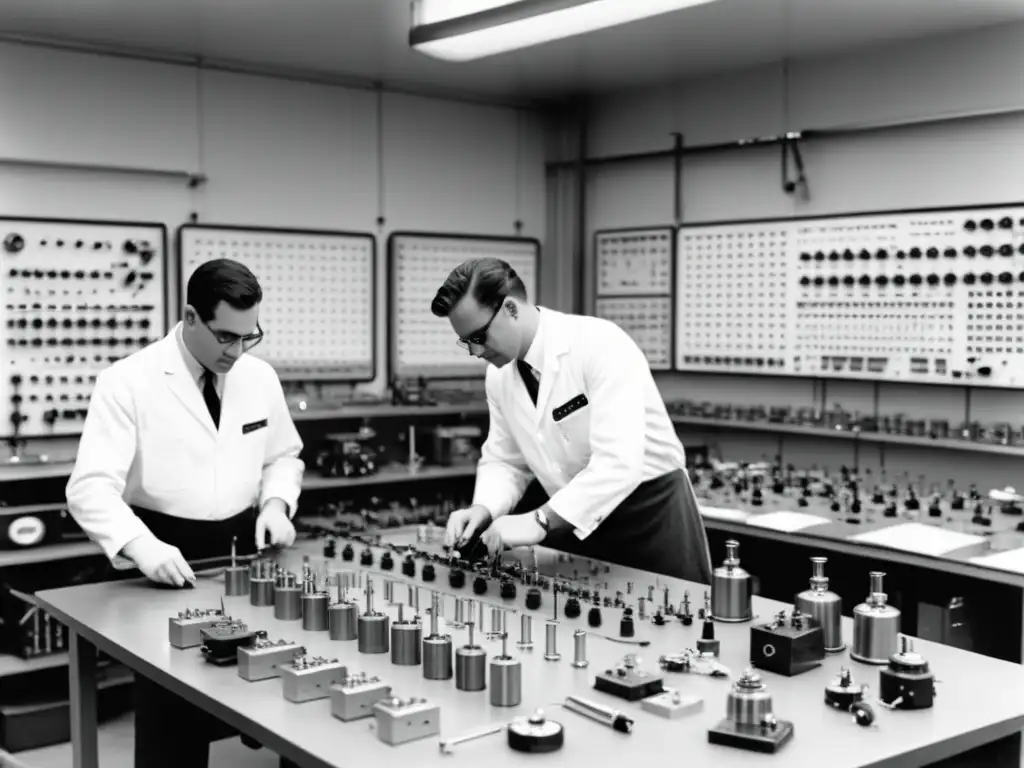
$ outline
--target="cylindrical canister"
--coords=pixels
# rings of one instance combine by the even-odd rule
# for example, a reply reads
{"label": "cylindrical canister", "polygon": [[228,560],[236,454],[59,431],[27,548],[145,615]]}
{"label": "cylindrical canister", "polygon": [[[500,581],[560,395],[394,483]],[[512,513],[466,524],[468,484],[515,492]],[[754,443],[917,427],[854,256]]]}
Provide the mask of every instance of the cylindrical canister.
{"label": "cylindrical canister", "polygon": [[422,653],[423,675],[425,679],[434,680],[449,680],[453,675],[453,646],[451,637],[438,635],[425,638],[422,644],[423,649]]}
{"label": "cylindrical canister", "polygon": [[557,650],[557,623],[548,621],[545,627],[545,660],[552,661],[556,661],[561,658],[560,654]]}
{"label": "cylindrical canister", "polygon": [[714,570],[712,582],[712,615],[715,621],[730,622],[740,622],[749,620],[753,617],[751,581],[750,575],[741,567],[738,555],[739,543],[733,539],[726,542],[727,555],[723,565]]}
{"label": "cylindrical canister", "polygon": [[485,690],[486,686],[486,652],[482,647],[466,645],[456,650],[455,655],[455,672],[456,686],[459,690],[468,692]]}
{"label": "cylindrical canister", "polygon": [[275,583],[273,579],[254,579],[250,578],[250,604],[255,607],[266,607],[274,605]]}
{"label": "cylindrical canister", "polygon": [[389,649],[389,617],[383,614],[368,614],[364,613],[358,617],[358,649],[359,653],[376,654],[387,653]]}
{"label": "cylindrical canister", "polygon": [[225,569],[225,596],[240,596],[249,594],[250,584],[250,574],[248,566],[233,566]]}
{"label": "cylindrical canister", "polygon": [[422,629],[420,623],[413,621],[402,621],[391,624],[391,662],[396,665],[411,666],[419,664],[421,660]]}
{"label": "cylindrical canister", "polygon": [[838,653],[845,649],[841,631],[842,609],[842,597],[828,589],[829,581],[823,572],[827,557],[812,557],[812,576],[810,580],[810,588],[795,595],[794,606],[799,612],[812,618],[822,627],[825,651],[829,653]]}
{"label": "cylindrical canister", "polygon": [[887,596],[883,590],[884,572],[870,572],[871,590],[866,601],[854,608],[854,636],[850,656],[860,662],[879,665],[888,664],[889,658],[897,652],[901,615],[899,609],[887,604]]}
{"label": "cylindrical canister", "polygon": [[492,706],[507,707],[517,707],[521,702],[522,671],[521,662],[517,659],[506,656],[493,657],[490,663],[490,702]]}
{"label": "cylindrical canister", "polygon": [[733,686],[727,697],[727,718],[737,725],[746,726],[756,726],[761,725],[765,718],[773,713],[772,700],[770,694],[758,675],[748,668]]}
{"label": "cylindrical canister", "polygon": [[329,604],[328,594],[321,592],[309,594],[304,594],[301,599],[302,617],[302,626],[304,630],[313,631],[327,631],[329,626],[328,612]]}
{"label": "cylindrical canister", "polygon": [[533,648],[532,633],[532,617],[524,613],[521,617],[520,639],[517,643],[517,647],[521,650],[529,650]]}
{"label": "cylindrical canister", "polygon": [[290,621],[301,619],[302,615],[301,597],[303,592],[298,585],[284,586],[275,586],[274,599],[274,615],[277,620]]}
{"label": "cylindrical canister", "polygon": [[331,640],[344,641],[356,640],[357,636],[357,619],[358,611],[356,603],[346,602],[341,602],[330,606],[328,612],[329,636]]}
{"label": "cylindrical canister", "polygon": [[582,630],[576,630],[573,635],[574,643],[574,658],[572,666],[576,668],[586,668],[589,664],[586,655],[586,639],[587,633]]}

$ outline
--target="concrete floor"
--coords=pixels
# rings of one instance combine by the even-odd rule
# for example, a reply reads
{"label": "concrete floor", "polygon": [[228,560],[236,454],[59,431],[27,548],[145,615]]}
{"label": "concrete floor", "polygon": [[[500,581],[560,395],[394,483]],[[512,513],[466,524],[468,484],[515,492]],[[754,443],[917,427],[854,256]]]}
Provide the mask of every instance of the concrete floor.
{"label": "concrete floor", "polygon": [[[133,713],[128,714],[101,725],[99,733],[99,755],[101,768],[133,768],[134,728]],[[278,757],[266,749],[252,750],[242,745],[237,737],[217,742],[210,746],[210,768],[279,768]],[[28,768],[69,768],[72,764],[70,743],[16,753],[14,757]]]}

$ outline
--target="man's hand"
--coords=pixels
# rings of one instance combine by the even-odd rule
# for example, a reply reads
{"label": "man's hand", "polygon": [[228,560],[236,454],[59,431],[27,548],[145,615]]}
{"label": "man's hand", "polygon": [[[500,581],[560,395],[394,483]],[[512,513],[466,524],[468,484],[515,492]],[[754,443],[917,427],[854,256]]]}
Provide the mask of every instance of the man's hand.
{"label": "man's hand", "polygon": [[495,521],[484,533],[481,540],[487,547],[489,554],[494,557],[501,553],[504,549],[538,544],[542,542],[546,536],[547,532],[536,520],[532,514],[505,515]]}
{"label": "man's hand", "polygon": [[488,509],[480,505],[473,505],[468,508],[457,510],[451,513],[447,523],[444,540],[444,546],[449,549],[457,549],[469,541],[476,534],[480,533],[491,524],[491,515]]}
{"label": "man's hand", "polygon": [[289,547],[294,543],[296,536],[295,528],[287,513],[287,507],[284,501],[278,498],[271,498],[264,505],[257,519],[255,529],[257,550],[261,550],[268,546],[267,539],[269,533],[270,545],[280,547]]}
{"label": "man's hand", "polygon": [[148,532],[139,536],[128,543],[122,551],[125,557],[133,561],[146,577],[155,582],[174,585],[180,587],[188,583],[194,584],[196,580],[195,575],[178,548],[164,543]]}

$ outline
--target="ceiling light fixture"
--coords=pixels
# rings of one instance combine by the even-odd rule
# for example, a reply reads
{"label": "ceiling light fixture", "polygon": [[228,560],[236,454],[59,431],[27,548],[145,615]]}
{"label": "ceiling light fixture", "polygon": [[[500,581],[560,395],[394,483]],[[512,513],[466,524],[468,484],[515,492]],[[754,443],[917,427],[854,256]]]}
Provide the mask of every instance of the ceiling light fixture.
{"label": "ceiling light fixture", "polygon": [[707,3],[713,0],[416,0],[414,8],[415,20],[409,36],[410,46],[426,55],[452,61],[467,61],[583,34]]}

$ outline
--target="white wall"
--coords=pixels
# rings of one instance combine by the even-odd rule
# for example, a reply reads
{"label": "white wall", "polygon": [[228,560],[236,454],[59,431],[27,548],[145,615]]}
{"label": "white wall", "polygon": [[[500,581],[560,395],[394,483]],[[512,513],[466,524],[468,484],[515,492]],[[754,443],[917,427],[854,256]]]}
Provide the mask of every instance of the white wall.
{"label": "white wall", "polygon": [[[175,229],[195,213],[200,222],[278,227],[305,227],[377,233],[380,270],[378,277],[378,380],[364,389],[379,392],[383,388],[387,357],[384,337],[386,242],[391,230],[427,230],[510,236],[518,219],[523,223],[522,235],[545,239],[544,128],[539,115],[514,109],[386,93],[381,104],[375,92],[217,72],[199,72],[195,68],[0,43],[0,160],[53,162],[59,167],[32,167],[0,162],[0,215],[140,220],[166,223],[173,249]],[[209,181],[193,191],[179,178],[115,172],[117,168],[204,173]],[[559,304],[558,269],[542,255],[541,300]],[[58,164],[97,165],[110,170],[71,169]],[[176,307],[177,280],[172,280],[172,307]]]}
{"label": "white wall", "polygon": [[[787,106],[782,65],[601,98],[592,105],[588,126],[589,157],[671,149],[671,132],[682,132],[689,146],[802,130],[832,128],[1024,108],[1024,24],[866,50],[836,58],[790,63]],[[1024,201],[1024,177],[1014,170],[1024,165],[1024,113],[862,134],[836,140],[808,141],[802,147],[812,197],[806,203],[780,190],[780,149],[766,148],[686,157],[683,170],[684,221],[691,222],[967,204]],[[592,264],[592,233],[597,229],[671,223],[673,218],[673,161],[655,160],[629,165],[600,166],[590,171],[588,187],[588,269]],[[810,381],[668,374],[659,377],[667,397],[717,402],[814,405],[819,395]],[[926,450],[895,450],[886,450],[885,466],[940,482],[948,478],[1024,487],[1020,460]],[[934,387],[882,386],[879,410],[959,420],[963,415],[963,390]],[[851,444],[832,441],[786,439],[786,459],[799,464],[837,467],[854,461]],[[1024,423],[1024,393],[975,392],[971,411],[978,420]],[[688,443],[715,442],[730,456],[753,459],[776,453],[776,437],[728,433],[692,436]],[[870,412],[873,398],[869,385],[840,382],[828,384],[828,404]],[[860,450],[861,466],[879,466],[882,457],[871,447]]]}

